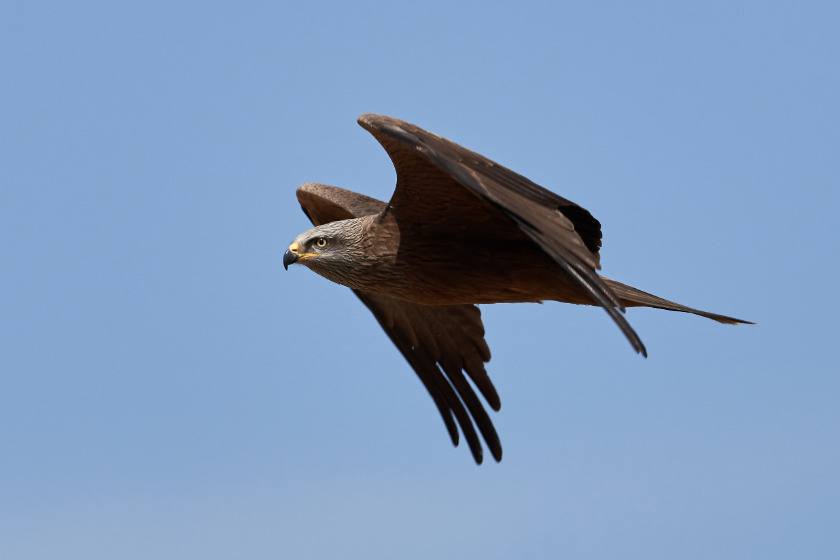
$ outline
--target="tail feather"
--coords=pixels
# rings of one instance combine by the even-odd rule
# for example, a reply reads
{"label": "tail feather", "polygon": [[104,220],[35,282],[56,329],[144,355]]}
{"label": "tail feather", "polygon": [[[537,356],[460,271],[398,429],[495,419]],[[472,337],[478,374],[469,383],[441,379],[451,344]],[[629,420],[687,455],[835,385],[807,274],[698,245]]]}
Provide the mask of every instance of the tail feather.
{"label": "tail feather", "polygon": [[613,280],[602,277],[602,279],[619,298],[626,307],[643,306],[696,314],[726,324],[754,324],[752,322],[699,310],[666,300]]}

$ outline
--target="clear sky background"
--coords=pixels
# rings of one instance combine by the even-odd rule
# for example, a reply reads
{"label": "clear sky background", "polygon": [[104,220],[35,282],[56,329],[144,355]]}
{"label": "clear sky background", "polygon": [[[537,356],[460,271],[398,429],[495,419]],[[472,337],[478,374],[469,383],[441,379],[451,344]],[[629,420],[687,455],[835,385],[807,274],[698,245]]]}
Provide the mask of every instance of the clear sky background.
{"label": "clear sky background", "polygon": [[[838,187],[840,168],[840,9],[835,2],[32,2],[4,3],[0,22],[0,556],[11,559],[218,558],[482,558],[714,559],[840,558],[840,382]],[[369,313],[351,293],[298,266],[284,272],[281,253],[308,224],[295,199],[294,188],[308,180],[343,186],[386,200],[393,190],[394,170],[378,143],[354,122],[365,111],[401,117],[477,151],[588,208],[604,224],[603,274],[682,303],[758,322],[756,326],[726,326],[698,317],[647,309],[627,313],[651,355],[638,357],[602,310],[558,304],[484,306],[483,316],[493,356],[488,368],[504,404],[493,417],[504,443],[505,459],[476,467],[464,445],[453,449],[430,397]]]}

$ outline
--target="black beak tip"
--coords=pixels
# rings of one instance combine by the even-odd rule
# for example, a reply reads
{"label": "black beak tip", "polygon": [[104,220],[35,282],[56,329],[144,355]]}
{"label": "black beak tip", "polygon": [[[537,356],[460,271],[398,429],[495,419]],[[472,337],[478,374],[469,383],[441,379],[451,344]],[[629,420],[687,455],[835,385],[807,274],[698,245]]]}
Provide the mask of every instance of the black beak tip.
{"label": "black beak tip", "polygon": [[284,253],[283,260],[284,270],[288,270],[289,265],[295,263],[297,260],[297,256],[289,250]]}

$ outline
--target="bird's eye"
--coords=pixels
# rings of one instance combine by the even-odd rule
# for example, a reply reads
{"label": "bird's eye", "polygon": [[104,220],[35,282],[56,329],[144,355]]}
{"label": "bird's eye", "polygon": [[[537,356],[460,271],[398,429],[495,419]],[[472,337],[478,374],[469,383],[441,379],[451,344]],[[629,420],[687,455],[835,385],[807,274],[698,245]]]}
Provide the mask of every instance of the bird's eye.
{"label": "bird's eye", "polygon": [[324,238],[319,238],[315,240],[315,244],[317,247],[322,248],[326,246],[328,241]]}

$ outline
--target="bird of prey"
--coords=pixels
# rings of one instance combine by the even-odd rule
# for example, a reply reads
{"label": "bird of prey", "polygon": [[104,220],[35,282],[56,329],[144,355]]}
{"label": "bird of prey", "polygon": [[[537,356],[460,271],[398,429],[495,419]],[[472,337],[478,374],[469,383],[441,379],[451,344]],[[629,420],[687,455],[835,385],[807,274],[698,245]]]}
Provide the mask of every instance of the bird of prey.
{"label": "bird of prey", "polygon": [[498,435],[470,380],[493,410],[499,411],[500,399],[483,365],[491,358],[477,304],[555,301],[603,307],[638,352],[646,356],[645,346],[622,314],[626,307],[645,306],[696,314],[727,324],[748,323],[741,320],[694,309],[652,295],[597,274],[602,235],[600,224],[587,210],[539,186],[520,175],[468,149],[402,120],[368,113],[357,120],[383,146],[396,168],[397,184],[389,203],[329,185],[308,183],[298,187],[297,196],[303,210],[315,227],[297,236],[283,256],[284,268],[296,262],[332,281],[349,287],[366,305],[421,380],[439,410],[454,445],[459,445],[459,425],[477,463],[482,463],[483,453],[476,426],[496,461],[501,461],[502,449]]}

